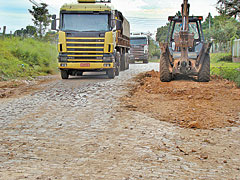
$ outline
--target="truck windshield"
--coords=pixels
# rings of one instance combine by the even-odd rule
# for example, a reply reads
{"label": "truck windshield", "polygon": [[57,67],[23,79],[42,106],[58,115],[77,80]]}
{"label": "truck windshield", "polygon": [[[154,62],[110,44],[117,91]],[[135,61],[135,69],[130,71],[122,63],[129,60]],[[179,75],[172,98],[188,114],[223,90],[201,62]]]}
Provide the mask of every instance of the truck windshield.
{"label": "truck windshield", "polygon": [[63,14],[62,30],[65,31],[107,31],[109,30],[108,15],[106,14]]}
{"label": "truck windshield", "polygon": [[147,39],[145,38],[131,38],[130,40],[130,44],[133,45],[140,45],[147,44]]}

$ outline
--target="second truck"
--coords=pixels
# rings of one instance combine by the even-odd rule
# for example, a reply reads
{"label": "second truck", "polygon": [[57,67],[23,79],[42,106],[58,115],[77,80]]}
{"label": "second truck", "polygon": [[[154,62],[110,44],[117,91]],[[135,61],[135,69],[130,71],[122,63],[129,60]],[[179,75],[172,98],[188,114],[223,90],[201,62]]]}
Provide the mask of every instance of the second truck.
{"label": "second truck", "polygon": [[146,34],[142,33],[131,33],[130,42],[131,46],[130,51],[130,63],[135,63],[137,61],[142,61],[144,63],[148,63],[149,48],[148,37]]}
{"label": "second truck", "polygon": [[[58,48],[59,54],[58,61],[62,79],[68,79],[69,75],[74,76],[79,76],[83,75],[83,72],[96,71],[105,71],[110,79],[119,75],[120,71],[123,71],[129,68],[130,33],[130,24],[120,11],[114,9],[105,3],[111,3],[111,0],[78,0],[78,3],[72,4],[66,4],[61,7],[59,21],[59,35]],[[57,23],[56,15],[53,15],[52,27],[53,31],[57,29],[56,25]]]}

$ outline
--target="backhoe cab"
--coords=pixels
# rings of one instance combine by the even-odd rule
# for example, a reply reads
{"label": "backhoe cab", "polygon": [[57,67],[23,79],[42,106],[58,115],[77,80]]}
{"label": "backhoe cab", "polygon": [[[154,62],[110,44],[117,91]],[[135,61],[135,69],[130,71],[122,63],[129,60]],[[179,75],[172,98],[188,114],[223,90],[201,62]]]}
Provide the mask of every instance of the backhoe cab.
{"label": "backhoe cab", "polygon": [[189,16],[189,12],[190,4],[188,4],[188,0],[184,0],[182,6],[182,16],[170,16],[169,19],[170,24],[167,37],[166,42],[160,44],[161,51],[160,64],[160,80],[163,82],[168,82],[172,80],[176,75],[181,74],[191,76],[198,76],[198,80],[201,82],[208,82],[210,79],[210,59],[209,52],[211,44],[205,42],[204,35],[202,29],[201,21],[203,20],[203,16]]}

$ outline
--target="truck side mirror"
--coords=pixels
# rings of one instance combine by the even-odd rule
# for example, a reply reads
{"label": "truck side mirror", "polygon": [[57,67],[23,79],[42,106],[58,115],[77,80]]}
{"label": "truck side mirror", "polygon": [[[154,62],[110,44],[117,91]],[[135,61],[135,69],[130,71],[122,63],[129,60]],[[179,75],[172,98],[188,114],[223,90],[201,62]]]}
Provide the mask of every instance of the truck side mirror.
{"label": "truck side mirror", "polygon": [[52,20],[53,18],[51,25],[51,30],[56,30],[57,23],[56,20],[56,15],[52,15]]}
{"label": "truck side mirror", "polygon": [[122,21],[117,20],[116,23],[116,30],[122,30]]}

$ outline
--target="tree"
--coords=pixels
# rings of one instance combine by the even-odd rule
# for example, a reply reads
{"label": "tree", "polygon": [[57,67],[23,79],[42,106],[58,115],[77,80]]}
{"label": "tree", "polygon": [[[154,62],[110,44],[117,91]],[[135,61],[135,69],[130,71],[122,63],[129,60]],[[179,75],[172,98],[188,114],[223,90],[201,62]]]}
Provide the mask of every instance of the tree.
{"label": "tree", "polygon": [[168,32],[168,30],[170,23],[165,24],[167,25],[161,27],[157,29],[156,40],[160,42],[162,42],[166,40]]}
{"label": "tree", "polygon": [[227,15],[231,17],[235,17],[235,20],[238,15],[239,17],[240,9],[240,4],[239,0],[218,0],[217,4],[218,4],[217,8],[218,12],[222,15]]}
{"label": "tree", "polygon": [[33,16],[33,17],[32,21],[33,20],[35,26],[36,26],[38,34],[42,39],[43,35],[45,32],[51,21],[51,15],[50,15],[48,10],[47,7],[48,5],[44,3],[39,4],[41,5],[40,7],[34,6],[32,6],[32,10],[29,9],[30,14]]}
{"label": "tree", "polygon": [[216,42],[220,44],[220,46],[221,46],[234,39],[240,37],[240,33],[239,28],[240,30],[240,24],[237,20],[233,18],[228,18],[230,17],[226,15],[222,15],[220,16],[216,16],[214,19],[214,24],[210,32],[211,36],[215,41]]}
{"label": "tree", "polygon": [[28,25],[30,26],[26,26],[26,29],[27,35],[33,37],[37,32],[37,31],[36,27],[32,26]]}
{"label": "tree", "polygon": [[203,23],[202,24],[202,28],[205,29],[211,29],[211,25],[212,27],[214,23],[214,19],[211,14],[210,12],[207,17]]}
{"label": "tree", "polygon": [[158,42],[154,41],[150,36],[149,39],[149,55],[151,59],[153,56],[158,56],[156,57],[160,58],[160,49],[158,45]]}
{"label": "tree", "polygon": [[34,26],[29,26],[31,25],[27,26],[26,26],[25,30],[23,27],[21,30],[16,30],[14,33],[14,35],[18,36],[22,36],[27,37],[25,36],[32,37],[36,34],[37,30]]}

